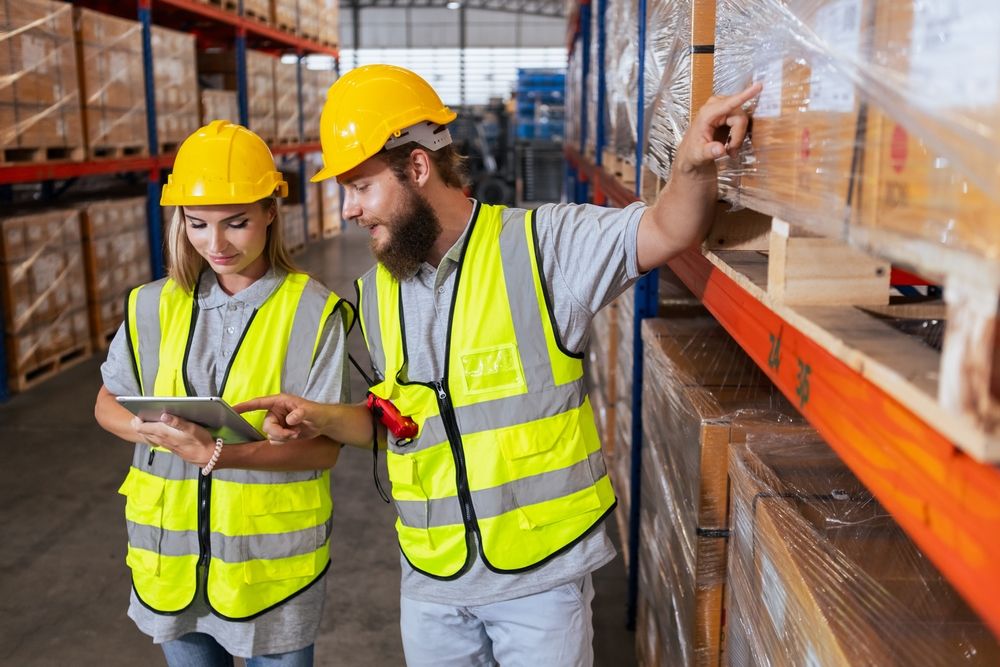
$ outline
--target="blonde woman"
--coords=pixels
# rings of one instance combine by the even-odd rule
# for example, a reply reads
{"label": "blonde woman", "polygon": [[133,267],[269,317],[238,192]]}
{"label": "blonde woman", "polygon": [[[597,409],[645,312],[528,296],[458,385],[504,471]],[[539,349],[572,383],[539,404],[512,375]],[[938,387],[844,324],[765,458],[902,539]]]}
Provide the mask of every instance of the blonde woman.
{"label": "blonde woman", "polygon": [[[323,436],[275,445],[268,442],[228,443],[178,416],[163,414],[158,421],[143,422],[115,401],[116,396],[220,396],[230,404],[279,391],[300,391],[320,402],[346,402],[346,335],[354,318],[351,306],[295,268],[284,247],[277,197],[287,195],[287,187],[264,141],[244,127],[216,120],[192,134],[181,146],[160,204],[177,207],[167,230],[169,277],[131,290],[126,319],[110,347],[94,412],[102,428],[134,445],[133,461],[120,491],[126,498],[127,556],[133,583],[128,614],[141,630],[162,646],[168,665],[232,665],[234,656],[246,657],[248,665],[312,665],[314,641],[320,624],[329,556],[331,506],[329,470],[337,461],[341,445]],[[260,430],[264,413],[244,415]]]}

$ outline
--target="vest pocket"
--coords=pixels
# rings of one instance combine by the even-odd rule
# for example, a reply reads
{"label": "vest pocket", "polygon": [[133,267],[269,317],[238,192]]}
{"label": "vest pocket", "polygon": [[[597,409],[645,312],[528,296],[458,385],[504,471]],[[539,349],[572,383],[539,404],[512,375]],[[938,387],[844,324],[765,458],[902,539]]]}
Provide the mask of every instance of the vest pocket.
{"label": "vest pocket", "polygon": [[244,578],[247,583],[255,583],[312,576],[317,572],[316,551],[324,545],[327,532],[325,524],[329,517],[324,515],[321,493],[314,483],[297,483],[284,485],[245,484],[242,490],[244,516],[241,554],[244,567]]}
{"label": "vest pocket", "polygon": [[428,528],[428,497],[421,484],[417,469],[417,461],[413,455],[398,455],[390,453],[387,457],[387,467],[391,483],[391,494],[402,524],[412,528]]}
{"label": "vest pocket", "polygon": [[127,564],[134,570],[150,573],[158,573],[160,563],[160,544],[163,533],[163,520],[165,480],[132,467],[118,491],[126,497],[125,513],[129,544],[129,549],[126,559]]}
{"label": "vest pocket", "polygon": [[516,345],[508,343],[487,348],[466,352],[460,356],[461,372],[464,383],[464,389],[467,396],[487,393],[499,393],[513,389],[523,390],[525,386],[524,377]]}

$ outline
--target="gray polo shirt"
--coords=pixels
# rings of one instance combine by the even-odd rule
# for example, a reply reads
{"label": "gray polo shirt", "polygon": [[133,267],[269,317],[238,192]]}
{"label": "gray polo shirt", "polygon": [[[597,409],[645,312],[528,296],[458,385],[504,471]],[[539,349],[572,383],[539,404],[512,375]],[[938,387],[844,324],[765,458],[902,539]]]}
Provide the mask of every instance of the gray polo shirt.
{"label": "gray polo shirt", "polygon": [[[199,594],[188,609],[178,615],[160,615],[143,606],[132,591],[128,613],[141,631],[152,637],[155,643],[170,641],[190,632],[211,634],[230,654],[245,657],[294,651],[314,643],[319,628],[325,597],[325,575],[308,589],[284,604],[248,622],[227,621],[214,615],[204,601],[204,571],[199,577]],[[214,274],[208,270],[202,274],[197,293],[199,312],[192,339],[187,374],[197,396],[218,395],[226,370],[253,312],[262,306],[280,284],[286,273],[270,268],[264,276],[242,291],[230,296],[219,286]],[[344,321],[336,314],[325,323],[315,361],[306,384],[305,398],[330,403],[349,401],[348,390]],[[122,326],[113,339],[101,370],[105,386],[113,395],[135,395],[140,393]],[[326,295],[330,291],[311,279],[305,288]]]}
{"label": "gray polo shirt", "polygon": [[[535,213],[539,251],[561,341],[570,352],[582,352],[587,346],[591,321],[595,313],[618,296],[638,279],[637,252],[638,225],[645,206],[638,202],[620,210],[587,205],[542,205]],[[616,555],[602,523],[576,545],[539,567],[519,574],[499,574],[487,569],[477,555],[460,578],[447,581],[436,580],[412,569],[402,557],[402,595],[411,599],[463,606],[481,605],[542,592],[577,579],[609,562]],[[417,381],[432,381],[442,378],[448,322],[457,266],[467,233],[463,234],[436,268],[426,262],[414,277],[401,283],[405,333],[408,344],[408,378]]]}

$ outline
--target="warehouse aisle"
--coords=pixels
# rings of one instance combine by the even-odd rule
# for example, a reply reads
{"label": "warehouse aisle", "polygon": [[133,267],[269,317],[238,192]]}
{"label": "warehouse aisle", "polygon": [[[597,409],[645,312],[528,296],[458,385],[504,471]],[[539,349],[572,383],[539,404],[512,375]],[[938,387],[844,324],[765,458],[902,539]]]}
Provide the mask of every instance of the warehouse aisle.
{"label": "warehouse aisle", "polygon": [[[131,458],[131,447],[104,433],[93,419],[93,400],[100,383],[100,358],[94,358],[0,405],[0,436],[5,450],[0,468],[0,523],[4,528],[0,551],[0,664],[23,667],[73,664],[104,667],[162,663],[162,655],[126,616],[129,581],[124,561],[123,499],[116,492]],[[335,508],[331,567],[323,629],[317,643],[317,665],[361,667],[403,665],[398,629],[399,553],[392,527],[395,512],[379,499],[372,482],[370,453],[346,447],[332,476]],[[625,577],[621,556],[595,575],[595,646],[597,667],[635,665],[633,635],[624,629]],[[339,238],[315,244],[297,257],[301,264],[342,296],[353,299],[352,280],[371,264],[365,235],[352,228]],[[351,350],[358,360],[367,359],[360,334],[352,333]],[[355,399],[363,395],[364,385],[354,372],[351,391]]]}

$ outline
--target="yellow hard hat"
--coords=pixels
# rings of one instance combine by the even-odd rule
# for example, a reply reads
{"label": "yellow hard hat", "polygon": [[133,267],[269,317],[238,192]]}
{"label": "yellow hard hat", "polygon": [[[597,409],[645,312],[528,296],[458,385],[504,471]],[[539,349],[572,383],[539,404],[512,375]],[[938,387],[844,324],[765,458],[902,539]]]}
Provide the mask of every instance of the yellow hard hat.
{"label": "yellow hard hat", "polygon": [[442,126],[455,119],[456,114],[443,104],[439,96],[427,82],[412,71],[391,65],[377,64],[352,69],[329,88],[320,121],[320,136],[325,167],[310,180],[316,182],[343,174],[379,152],[391,137],[398,137],[404,130],[425,120]]}
{"label": "yellow hard hat", "polygon": [[288,185],[276,168],[273,157],[266,143],[256,134],[244,127],[224,120],[215,120],[191,134],[181,145],[176,156],[172,172],[162,190],[160,206],[184,206],[252,203],[273,195],[287,197]]}

